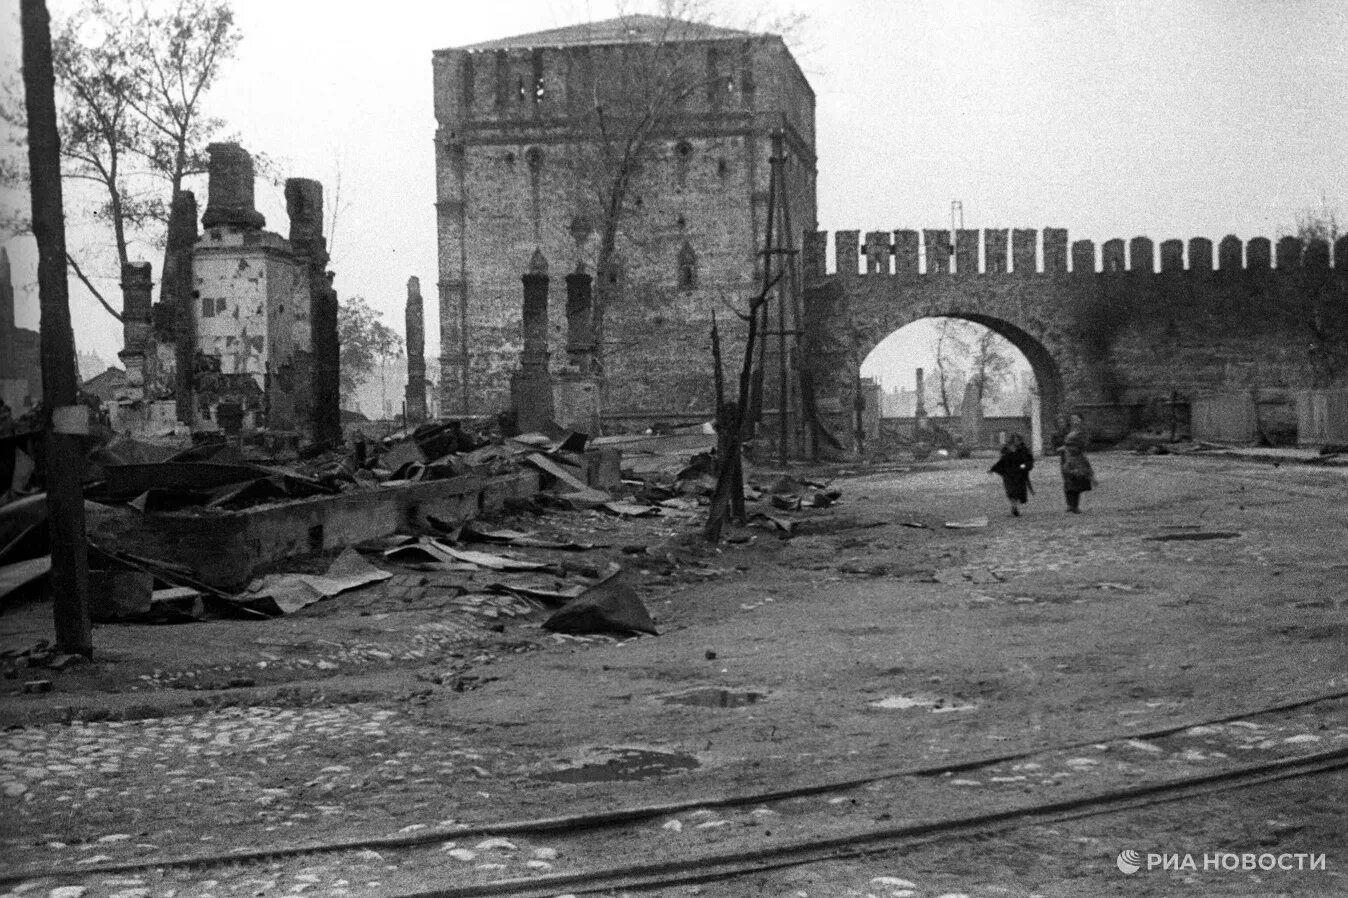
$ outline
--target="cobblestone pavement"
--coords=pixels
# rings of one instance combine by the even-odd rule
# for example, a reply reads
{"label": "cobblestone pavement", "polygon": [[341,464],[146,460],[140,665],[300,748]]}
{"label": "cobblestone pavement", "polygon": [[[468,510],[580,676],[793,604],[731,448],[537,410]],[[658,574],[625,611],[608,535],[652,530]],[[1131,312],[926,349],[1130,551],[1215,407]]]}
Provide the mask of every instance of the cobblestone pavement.
{"label": "cobblestone pavement", "polygon": [[[226,898],[299,894],[369,896],[407,892],[426,874],[461,883],[566,872],[604,859],[594,846],[561,839],[454,837],[462,825],[670,799],[683,793],[680,776],[610,787],[564,787],[538,780],[539,773],[573,768],[586,751],[616,745],[685,752],[702,766],[684,779],[745,792],[757,775],[815,777],[979,753],[1036,733],[1056,736],[1164,722],[1242,700],[1247,708],[1292,694],[1346,688],[1348,569],[1342,558],[1347,478],[1336,472],[1104,456],[1096,464],[1107,478],[1080,518],[1063,515],[1045,486],[1025,518],[971,531],[946,531],[941,522],[997,510],[995,486],[971,468],[844,481],[846,524],[779,543],[762,538],[705,566],[723,573],[705,587],[647,588],[665,637],[630,641],[550,636],[536,629],[540,606],[509,596],[466,593],[417,609],[426,596],[398,581],[400,610],[355,601],[352,635],[330,639],[302,616],[249,631],[246,659],[167,663],[123,685],[148,697],[202,696],[202,703],[137,719],[79,720],[10,729],[0,734],[0,788],[7,808],[0,839],[7,866],[37,864],[66,873],[13,884],[2,894],[58,898]],[[648,835],[673,856],[833,817],[871,825],[898,802],[923,817],[1073,789],[1185,775],[1348,745],[1348,727],[1309,708],[1278,718],[1195,727],[1169,737],[1110,742],[899,787],[875,788],[845,800],[681,812],[650,823]],[[769,878],[752,895],[924,897],[1076,894],[1121,847],[1108,830],[1060,829],[1076,845],[1073,876],[1040,891],[1052,839],[1041,827],[1012,842],[1034,857],[999,857],[992,874],[948,856],[949,868],[882,858]],[[80,874],[81,867],[333,839],[379,839],[436,832],[434,863],[383,847],[266,863]],[[308,692],[242,694],[235,708],[207,704],[212,688],[244,675],[261,680],[279,668]],[[761,692],[762,703],[716,712],[665,705],[668,695],[706,686]],[[356,671],[375,677],[364,689],[327,688],[325,678]],[[1235,881],[1187,883],[1166,885],[1234,895]],[[707,884],[660,894],[748,895]],[[1293,894],[1337,894],[1299,880]],[[1249,825],[1250,807],[1220,806]],[[1322,809],[1303,828],[1326,832]],[[1296,814],[1270,801],[1269,820]],[[1249,677],[1237,696],[1229,689],[1241,669]],[[923,515],[926,529],[892,526]],[[1133,894],[1113,880],[1103,894]],[[60,699],[98,704],[90,693]]]}
{"label": "cobblestone pavement", "polygon": [[[1348,745],[1348,716],[1329,726],[1323,713],[1303,709],[1270,721],[1241,721],[1192,727],[1170,736],[1097,744],[942,777],[928,785],[913,780],[883,781],[837,796],[807,796],[740,808],[704,808],[666,815],[639,828],[663,850],[691,854],[721,851],[759,833],[797,839],[854,821],[864,828],[913,800],[914,789],[955,790],[952,808],[963,806],[974,789],[1017,794],[1077,786],[1098,790],[1109,783],[1177,778],[1211,769],[1234,757],[1244,762]],[[418,870],[461,884],[510,878],[517,879],[602,866],[612,842],[598,852],[583,840],[480,837],[435,839],[421,859],[402,849],[361,849],[300,859],[283,867],[239,864],[200,873],[178,870],[84,877],[79,885],[58,885],[55,880],[32,880],[5,894],[113,898],[166,898],[312,894],[337,896],[378,894],[387,885],[396,895],[416,887]],[[291,790],[241,783],[222,771],[224,754],[255,752],[295,743],[301,729],[307,737],[360,736],[377,745],[404,737],[408,730],[394,712],[298,714],[266,708],[212,715],[205,728],[153,727],[154,721],[75,727],[75,745],[96,745],[91,766],[51,762],[23,771],[36,779],[33,793],[55,800],[99,797],[79,787],[123,767],[122,763],[99,764],[109,756],[158,771],[167,791],[206,788],[253,793],[270,830],[307,821],[311,815],[293,810]],[[983,881],[966,884],[963,891],[948,891],[959,877],[895,875],[904,866],[874,862],[859,867],[874,874],[860,887],[799,890],[793,894],[925,898],[950,895],[1061,894],[1000,889]],[[134,857],[161,848],[127,833],[110,833],[75,847],[53,842],[46,847],[55,853],[74,852],[62,867],[105,864],[118,855]],[[340,813],[352,778],[362,775],[347,765],[327,765],[305,787],[333,797],[305,806],[317,813]],[[43,757],[69,757],[69,747],[58,733],[47,731],[22,747],[30,764]],[[409,751],[379,763],[377,751],[370,755],[374,780],[400,777],[424,768],[411,762]],[[386,835],[404,835],[455,826],[452,819],[404,825]],[[1270,823],[1275,831],[1296,833],[1304,824],[1288,816]],[[471,752],[450,750],[458,764],[473,765],[484,758]],[[738,894],[722,885],[701,892],[684,889],[659,894]],[[163,748],[144,751],[146,738],[157,740]],[[1113,859],[1101,849],[1097,866]],[[214,777],[187,779],[206,770]]]}

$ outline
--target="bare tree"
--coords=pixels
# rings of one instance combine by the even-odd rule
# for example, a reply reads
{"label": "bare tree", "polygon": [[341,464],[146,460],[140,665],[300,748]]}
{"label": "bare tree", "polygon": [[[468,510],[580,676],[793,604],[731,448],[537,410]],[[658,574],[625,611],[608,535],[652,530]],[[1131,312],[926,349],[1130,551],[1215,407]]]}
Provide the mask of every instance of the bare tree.
{"label": "bare tree", "polygon": [[944,415],[953,418],[952,397],[963,397],[966,384],[974,384],[979,401],[996,399],[1015,366],[1017,352],[1012,344],[994,331],[976,323],[953,318],[942,318],[937,325],[937,339],[934,347],[937,397]]}
{"label": "bare tree", "polygon": [[[53,43],[64,178],[96,185],[97,203],[93,217],[110,227],[117,278],[130,257],[134,241],[162,247],[171,200],[188,176],[205,171],[203,148],[223,123],[203,115],[201,102],[239,42],[231,8],[222,0],[180,0],[166,12],[156,12],[144,3],[89,0],[56,27]],[[97,286],[99,266],[82,265],[72,252],[67,259],[70,269],[112,316],[121,316]],[[15,123],[15,105],[7,100],[0,108],[5,120]],[[7,182],[23,178],[6,165],[0,172]]]}
{"label": "bare tree", "polygon": [[[577,217],[572,232],[597,236],[595,293],[592,314],[597,373],[603,373],[605,311],[622,297],[623,275],[619,261],[621,239],[631,237],[626,228],[630,218],[640,213],[642,175],[677,135],[677,124],[699,97],[715,105],[719,95],[735,91],[734,79],[710,69],[706,61],[709,42],[719,38],[710,28],[707,5],[699,0],[659,0],[656,15],[625,14],[618,20],[625,23],[624,45],[614,49],[602,72],[593,67],[584,74],[584,87],[571,98],[571,112],[577,122],[573,143],[566,148],[563,163],[571,168],[582,193],[581,204],[589,213]],[[798,16],[772,22],[775,30],[794,30],[801,22]]]}
{"label": "bare tree", "polygon": [[[128,243],[150,213],[150,206],[131,195],[127,186],[138,145],[143,139],[142,124],[131,107],[130,96],[137,89],[134,69],[126,43],[113,36],[127,33],[129,18],[101,4],[90,4],[61,23],[53,40],[54,66],[61,99],[59,111],[64,178],[90,182],[103,197],[95,215],[111,225],[118,272],[129,262]],[[120,320],[120,316],[72,253],[68,250],[67,262],[71,270],[109,313]]]}
{"label": "bare tree", "polygon": [[976,335],[970,367],[970,381],[975,384],[979,401],[996,399],[1015,365],[1015,349],[1006,339],[989,328],[985,327]]}
{"label": "bare tree", "polygon": [[169,201],[182,187],[185,176],[206,172],[205,148],[211,137],[223,127],[222,120],[205,116],[202,109],[204,98],[219,76],[224,63],[234,55],[241,37],[236,27],[232,8],[223,0],[178,0],[176,6],[165,14],[154,14],[144,5],[134,17],[127,41],[139,89],[128,93],[128,101],[144,122],[144,135],[136,148],[154,171],[169,182]]}
{"label": "bare tree", "polygon": [[962,395],[964,379],[957,359],[967,351],[967,346],[961,342],[957,319],[941,318],[937,326],[937,341],[935,347],[936,382],[939,402],[945,417],[953,417],[951,402],[951,394]]}

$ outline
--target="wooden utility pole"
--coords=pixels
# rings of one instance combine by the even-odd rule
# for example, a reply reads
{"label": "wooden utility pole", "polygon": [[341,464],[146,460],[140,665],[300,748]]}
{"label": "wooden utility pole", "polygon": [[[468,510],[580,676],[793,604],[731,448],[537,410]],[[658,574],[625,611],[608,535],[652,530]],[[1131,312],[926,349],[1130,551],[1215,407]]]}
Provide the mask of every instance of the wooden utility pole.
{"label": "wooden utility pole", "polygon": [[56,651],[93,657],[89,612],[87,550],[82,488],[83,448],[80,434],[88,433],[88,408],[79,404],[75,349],[69,310],[59,137],[57,131],[49,15],[44,0],[21,0],[22,62],[27,114],[33,231],[39,248],[40,346],[44,412],[47,434],[46,487],[52,568],[49,582],[53,597]]}

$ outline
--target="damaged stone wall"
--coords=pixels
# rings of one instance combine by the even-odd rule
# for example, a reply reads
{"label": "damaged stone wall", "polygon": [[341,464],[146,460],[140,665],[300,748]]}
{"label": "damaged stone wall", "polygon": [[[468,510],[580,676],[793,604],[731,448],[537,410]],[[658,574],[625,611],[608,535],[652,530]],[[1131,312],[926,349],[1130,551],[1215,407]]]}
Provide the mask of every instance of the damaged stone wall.
{"label": "damaged stone wall", "polygon": [[[660,132],[634,183],[618,249],[620,267],[613,275],[621,296],[604,313],[605,411],[710,412],[714,403],[709,341],[711,311],[745,305],[758,286],[758,247],[767,207],[769,133],[785,123],[786,143],[794,162],[786,173],[795,227],[813,229],[815,217],[814,97],[780,38],[733,33],[735,37],[689,40],[679,49],[713,76]],[[576,42],[554,35],[511,39],[477,47],[438,51],[434,54],[441,329],[441,400],[448,413],[491,413],[507,407],[509,376],[523,352],[519,278],[537,249],[553,266],[548,301],[553,309],[565,309],[567,272],[594,272],[600,222],[574,146],[585,136],[586,80],[647,52],[640,44]],[[547,340],[554,349],[565,346],[564,317],[552,315]],[[738,359],[733,327],[723,326],[727,359]],[[553,373],[566,373],[568,353],[552,352]]]}
{"label": "damaged stone wall", "polygon": [[152,306],[152,272],[149,263],[129,264],[123,272],[123,360],[128,374],[114,417],[126,431],[166,430],[165,401],[174,408],[177,420],[199,431],[264,429],[322,442],[339,441],[337,306],[322,229],[322,187],[318,182],[294,177],[285,184],[290,239],[264,230],[265,219],[254,207],[254,174],[251,156],[236,143],[210,144],[208,200],[198,235],[196,198],[185,190],[174,197],[168,231],[167,263],[159,303]]}
{"label": "damaged stone wall", "polygon": [[[892,331],[921,318],[951,316],[982,323],[1001,333],[1026,355],[1038,381],[1045,432],[1052,432],[1052,417],[1070,407],[1086,411],[1094,430],[1104,436],[1122,436],[1132,424],[1131,410],[1179,394],[1183,398],[1259,388],[1289,391],[1313,386],[1329,367],[1348,378],[1348,243],[1341,239],[1332,254],[1328,244],[1314,244],[1302,259],[1301,244],[1292,238],[1280,242],[1275,256],[1270,240],[1257,237],[1245,244],[1231,236],[1220,242],[1216,269],[1212,242],[1204,238],[1161,243],[1159,272],[1155,245],[1147,237],[1106,242],[1097,271],[1095,246],[1088,241],[1068,242],[1066,229],[1045,229],[1041,245],[1034,229],[983,231],[983,265],[979,265],[978,231],[958,232],[952,272],[946,231],[870,232],[845,231],[834,234],[835,270],[827,268],[828,234],[809,236],[805,251],[807,327],[823,327],[827,335],[852,330],[857,364]],[[818,348],[808,367],[825,380],[816,394],[831,407],[847,401],[845,382],[828,386],[829,355]],[[1327,338],[1320,350],[1311,346],[1313,317]],[[844,434],[847,428],[834,420],[833,433]],[[1319,350],[1328,358],[1317,364]]]}
{"label": "damaged stone wall", "polygon": [[[199,304],[197,327],[198,355],[196,397],[201,426],[208,430],[220,403],[245,401],[248,427],[266,427],[276,430],[295,430],[305,424],[311,391],[308,366],[298,357],[311,351],[308,329],[309,282],[306,269],[289,251],[289,247],[277,234],[224,227],[208,228],[194,255],[193,268]],[[256,384],[256,392],[241,384],[236,375],[246,375]]]}

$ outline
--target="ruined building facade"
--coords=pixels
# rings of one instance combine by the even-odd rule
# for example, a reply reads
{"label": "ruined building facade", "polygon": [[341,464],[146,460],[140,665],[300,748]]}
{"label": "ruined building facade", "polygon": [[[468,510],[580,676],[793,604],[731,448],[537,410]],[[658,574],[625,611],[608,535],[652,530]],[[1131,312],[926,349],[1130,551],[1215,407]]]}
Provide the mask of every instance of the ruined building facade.
{"label": "ruined building facade", "polygon": [[[605,413],[640,415],[708,414],[715,403],[708,334],[715,309],[728,335],[743,329],[729,309],[743,309],[760,285],[759,255],[768,212],[770,136],[779,131],[786,151],[784,183],[796,232],[816,226],[814,94],[781,38],[644,16],[620,18],[434,53],[442,407],[446,414],[489,414],[511,406],[511,384],[531,384],[541,363],[558,379],[562,406],[567,375],[601,359]],[[656,110],[647,147],[635,160],[611,268],[596,272],[606,213],[600,198],[613,173],[604,154],[623,142],[601,140],[599,106],[612,136],[635,133],[647,105]],[[543,265],[550,272],[542,321],[521,322],[522,277],[536,278]],[[611,296],[601,310],[587,307],[589,294]],[[521,375],[527,338],[530,372]]]}
{"label": "ruined building facade", "polygon": [[148,262],[127,265],[122,277],[124,348],[119,354],[126,367],[127,381],[113,418],[119,430],[160,430],[180,423],[199,431],[290,433],[302,441],[340,439],[337,403],[338,346],[336,336],[336,297],[325,268],[328,259],[322,233],[322,188],[315,180],[289,179],[285,184],[290,238],[264,230],[266,220],[254,207],[254,172],[250,155],[235,143],[211,144],[207,205],[198,227],[195,198],[187,191],[175,197],[169,228],[167,260],[159,304],[152,304],[152,270]]}

